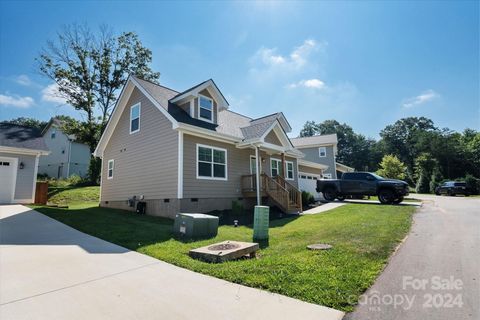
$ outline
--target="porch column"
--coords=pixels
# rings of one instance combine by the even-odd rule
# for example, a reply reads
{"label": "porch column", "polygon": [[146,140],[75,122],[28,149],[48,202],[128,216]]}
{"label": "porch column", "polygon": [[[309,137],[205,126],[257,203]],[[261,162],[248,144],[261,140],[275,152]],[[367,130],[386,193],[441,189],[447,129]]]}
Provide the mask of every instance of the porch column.
{"label": "porch column", "polygon": [[260,180],[260,166],[261,160],[260,162],[259,147],[257,146],[255,146],[255,150],[256,170],[256,187],[257,205],[260,206],[261,206],[261,202],[260,191],[261,187]]}
{"label": "porch column", "polygon": [[283,153],[281,154],[282,168],[282,173],[281,175],[285,180],[286,176],[285,174],[286,170],[285,154],[286,153]]}

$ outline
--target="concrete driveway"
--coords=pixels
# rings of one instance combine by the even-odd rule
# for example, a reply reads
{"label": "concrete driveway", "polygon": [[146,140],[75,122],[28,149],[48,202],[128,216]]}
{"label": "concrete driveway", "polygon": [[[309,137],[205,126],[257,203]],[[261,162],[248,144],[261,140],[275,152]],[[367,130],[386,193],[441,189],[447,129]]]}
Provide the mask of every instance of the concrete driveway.
{"label": "concrete driveway", "polygon": [[415,195],[415,198],[422,198],[424,203],[415,216],[411,232],[405,242],[393,257],[384,271],[373,286],[362,298],[355,312],[346,316],[345,319],[400,319],[404,320],[415,319],[439,319],[443,320],[480,319],[480,199],[461,197],[419,196]]}
{"label": "concrete driveway", "polygon": [[336,310],[228,282],[189,271],[123,248],[80,232],[23,206],[0,206],[0,319],[200,319],[342,319],[343,313]]}

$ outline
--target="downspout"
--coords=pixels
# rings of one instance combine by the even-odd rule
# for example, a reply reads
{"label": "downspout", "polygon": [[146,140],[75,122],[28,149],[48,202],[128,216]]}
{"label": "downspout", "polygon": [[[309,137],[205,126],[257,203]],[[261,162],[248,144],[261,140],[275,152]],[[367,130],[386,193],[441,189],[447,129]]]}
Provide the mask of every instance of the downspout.
{"label": "downspout", "polygon": [[68,157],[67,168],[67,173],[66,177],[67,179],[70,175],[70,166],[71,156],[71,152],[72,140],[70,139],[68,139],[69,143]]}

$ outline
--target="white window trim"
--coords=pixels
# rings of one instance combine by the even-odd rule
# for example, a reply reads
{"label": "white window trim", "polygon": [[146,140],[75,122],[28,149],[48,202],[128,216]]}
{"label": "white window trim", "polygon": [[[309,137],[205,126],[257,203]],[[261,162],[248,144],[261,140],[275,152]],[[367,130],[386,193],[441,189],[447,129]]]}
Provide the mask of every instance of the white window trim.
{"label": "white window trim", "polygon": [[[130,107],[130,121],[129,125],[130,129],[130,134],[132,134],[140,131],[141,117],[141,104],[140,102],[135,104]],[[139,109],[138,122],[138,129],[134,131],[132,131],[132,120],[135,120],[133,119],[132,118],[132,114],[133,108],[137,107],[137,105]]]}
{"label": "white window trim", "polygon": [[[207,122],[214,123],[214,100],[204,95],[198,94],[198,106],[197,104],[198,110],[197,109],[198,115],[198,117],[199,119]],[[202,108],[200,104],[200,97],[202,97],[206,99],[211,101],[212,105],[212,110],[210,110],[208,111],[211,111],[212,119],[205,118],[201,116],[201,108]],[[206,110],[208,110],[209,109],[203,108]]]}
{"label": "white window trim", "polygon": [[[319,157],[322,158],[326,157],[327,156],[326,147],[322,147],[324,146],[318,148],[319,152]],[[324,155],[322,155],[322,150],[324,151]]]}
{"label": "white window trim", "polygon": [[[196,177],[197,179],[206,180],[214,180],[227,181],[228,179],[228,153],[226,149],[208,145],[200,144],[196,143],[196,155],[195,159],[196,163]],[[225,152],[225,178],[217,177],[213,177],[213,165],[212,168],[212,177],[200,176],[199,173],[199,159],[198,161],[199,149],[201,147],[202,147]],[[212,164],[214,163],[213,160],[213,152],[212,155]]]}
{"label": "white window trim", "polygon": [[276,158],[270,158],[270,171],[271,177],[275,177],[273,175],[273,171],[272,160],[278,162],[279,162],[279,166],[277,167],[278,173],[279,176],[281,172],[280,168],[282,167],[282,161],[280,159]]}
{"label": "white window trim", "polygon": [[[285,161],[286,164],[285,177],[286,180],[294,181],[295,179],[295,172],[294,165],[293,161]],[[291,164],[292,166],[292,178],[288,178],[288,164]]]}
{"label": "white window trim", "polygon": [[[113,179],[114,175],[114,167],[115,167],[114,163],[114,159],[110,159],[109,161],[108,159],[107,166],[107,179],[109,180]],[[112,176],[109,175],[110,171],[110,163],[112,163],[112,169],[111,167],[112,172]]]}

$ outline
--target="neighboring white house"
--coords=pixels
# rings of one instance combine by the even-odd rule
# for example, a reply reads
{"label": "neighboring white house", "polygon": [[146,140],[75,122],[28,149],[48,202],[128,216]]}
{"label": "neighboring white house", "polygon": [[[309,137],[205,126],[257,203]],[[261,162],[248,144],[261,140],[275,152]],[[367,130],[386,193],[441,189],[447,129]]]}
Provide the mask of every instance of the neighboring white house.
{"label": "neighboring white house", "polygon": [[37,169],[40,156],[49,154],[48,149],[41,135],[40,131],[32,128],[8,123],[0,123],[0,203],[33,203],[35,198]]}
{"label": "neighboring white house", "polygon": [[54,178],[65,178],[74,175],[78,175],[84,178],[87,174],[91,155],[89,148],[86,144],[80,143],[75,141],[75,136],[66,134],[61,130],[62,126],[62,121],[53,117],[41,133],[47,146],[51,152],[49,155],[40,159],[38,173],[47,175]]}

